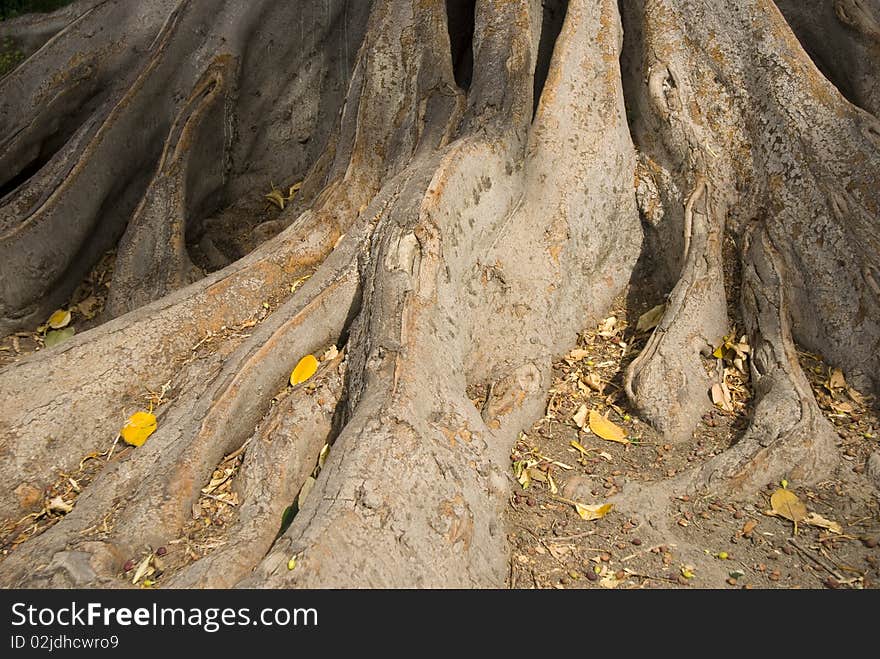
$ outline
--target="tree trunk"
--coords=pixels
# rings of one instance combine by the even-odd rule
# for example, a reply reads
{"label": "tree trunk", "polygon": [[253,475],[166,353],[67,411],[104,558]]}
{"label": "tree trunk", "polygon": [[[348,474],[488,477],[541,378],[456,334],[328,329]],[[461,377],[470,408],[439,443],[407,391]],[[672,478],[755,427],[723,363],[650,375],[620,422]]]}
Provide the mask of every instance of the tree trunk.
{"label": "tree trunk", "polygon": [[[700,415],[712,406],[706,358],[735,325],[748,335],[755,397],[750,425],[730,449],[661,490],[711,487],[737,494],[787,474],[807,483],[821,479],[835,463],[834,432],[821,415],[797,362],[797,345],[823,355],[857,384],[877,391],[880,360],[880,130],[877,72],[880,6],[872,0],[543,0],[219,2],[82,0],[40,21],[24,17],[1,27],[36,51],[0,82],[0,330],[32,329],[67,299],[103,253],[116,247],[116,263],[102,325],[0,370],[2,452],[0,516],[14,522],[42,504],[36,493],[108,445],[148,390],[165,392],[156,431],[141,448],[117,449],[61,521],[13,549],[0,565],[0,582],[7,586],[123,586],[125,558],[180,538],[202,489],[225,456],[242,449],[237,513],[224,544],[168,576],[162,586],[214,587],[501,586],[506,576],[506,537],[498,516],[508,488],[508,455],[518,432],[544,412],[551,362],[630,285],[667,298],[663,318],[626,374],[626,392],[638,412],[670,441],[689,441]],[[299,357],[332,347],[313,378],[290,389],[285,384]],[[287,529],[278,527],[328,445],[333,445],[313,487]],[[479,409],[468,394],[476,388],[489,392]],[[277,209],[267,212],[265,195],[275,187]]]}

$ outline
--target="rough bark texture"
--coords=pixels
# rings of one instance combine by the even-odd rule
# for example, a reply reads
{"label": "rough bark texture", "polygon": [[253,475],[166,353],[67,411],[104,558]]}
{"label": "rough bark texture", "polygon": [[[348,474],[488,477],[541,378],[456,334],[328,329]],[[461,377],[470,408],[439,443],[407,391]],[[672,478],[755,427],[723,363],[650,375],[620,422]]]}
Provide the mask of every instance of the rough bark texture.
{"label": "rough bark texture", "polygon": [[[877,118],[878,5],[866,0],[795,2],[760,0],[383,1],[81,2],[40,20],[23,18],[2,27],[35,52],[0,82],[0,329],[33,328],[66,299],[103,252],[119,248],[104,324],[1,371],[0,516],[13,520],[30,511],[34,492],[109,443],[144,391],[171,381],[171,402],[159,409],[159,429],[144,445],[107,464],[61,522],[17,548],[0,565],[0,583],[23,586],[116,586],[124,557],[178,537],[204,484],[222,457],[245,446],[239,489],[242,504],[226,545],[174,575],[171,586],[499,586],[505,581],[506,550],[497,512],[505,497],[508,450],[519,431],[543,411],[550,362],[634,280],[668,297],[665,315],[626,376],[626,391],[642,415],[672,441],[686,441],[711,400],[704,357],[736,323],[750,338],[755,399],[751,425],[731,450],[673,484],[741,490],[793,472],[804,481],[821,479],[833,461],[833,432],[821,416],[797,363],[796,344],[822,354],[858,384],[877,390],[880,347],[880,122]],[[324,362],[313,380],[271,405],[299,357],[335,343],[344,355]],[[289,527],[276,538],[281,514],[300,490],[326,442],[334,446],[315,486]],[[269,185],[286,189],[299,180],[303,187],[281,213],[261,223]],[[479,410],[467,394],[477,385],[490,392]],[[214,352],[192,353],[193,345],[219,336]]]}

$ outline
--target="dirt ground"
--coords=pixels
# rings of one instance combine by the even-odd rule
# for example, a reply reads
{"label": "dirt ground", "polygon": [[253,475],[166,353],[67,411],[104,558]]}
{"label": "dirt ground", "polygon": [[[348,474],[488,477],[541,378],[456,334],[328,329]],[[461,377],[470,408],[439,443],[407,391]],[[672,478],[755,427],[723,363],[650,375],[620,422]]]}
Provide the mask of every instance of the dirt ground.
{"label": "dirt ground", "polygon": [[[511,456],[512,475],[519,483],[509,501],[506,517],[511,553],[509,583],[510,588],[787,588],[877,588],[880,581],[880,489],[866,474],[868,457],[880,449],[877,403],[847,385],[845,375],[828,368],[817,355],[800,352],[801,362],[824,413],[838,431],[840,463],[832,478],[812,486],[787,481],[784,488],[796,495],[813,517],[831,528],[800,523],[772,514],[771,496],[784,485],[768,482],[763,490],[745,493],[734,502],[707,491],[652,501],[645,511],[620,512],[614,507],[601,519],[583,520],[574,504],[594,506],[622,501],[633,491],[673,478],[729,447],[747,425],[751,409],[746,348],[743,374],[732,364],[738,353],[725,350],[705,360],[707,369],[723,368],[729,395],[704,416],[691,443],[666,444],[629,408],[623,390],[623,371],[647,340],[649,332],[635,330],[642,309],[626,310],[621,300],[607,320],[583,333],[576,348],[554,365],[555,378],[545,417],[523,432]],[[572,418],[582,409],[599,411],[626,433],[627,444],[602,439]]]}
{"label": "dirt ground", "polygon": [[[607,318],[583,332],[575,348],[554,364],[555,377],[544,417],[522,433],[511,455],[510,471],[513,488],[505,518],[511,550],[509,588],[877,588],[880,583],[880,490],[868,462],[872,453],[880,463],[880,423],[876,401],[847,385],[845,374],[827,367],[818,355],[801,352],[801,361],[821,408],[838,431],[839,466],[831,479],[811,486],[792,481],[785,484],[812,516],[798,524],[772,513],[771,496],[784,485],[769,482],[763,490],[745,493],[735,502],[708,492],[654,500],[643,510],[623,506],[635,489],[669,481],[730,446],[748,424],[750,409],[747,344],[732,331],[729,343],[705,359],[706,368],[724,374],[725,389],[716,392],[718,405],[703,417],[691,443],[667,444],[628,407],[623,388],[623,371],[651,335],[647,313],[639,330],[638,319],[662,300],[635,301],[637,296],[622,296]],[[179,569],[225,543],[225,531],[235,519],[238,502],[235,485],[243,450],[223,458],[207,484],[184,533],[164,547],[146,547],[128,560],[119,575],[119,586],[159,587]],[[108,438],[107,451],[84,457],[75,473],[60,473],[55,485],[32,496],[43,505],[40,511],[0,526],[0,558],[60,520],[75,504],[76,497],[107,461],[123,459],[132,448]],[[81,332],[98,321],[114,263],[111,252],[93,270],[70,300],[71,324]],[[43,348],[49,327],[0,338],[0,367]],[[607,417],[619,441],[604,440],[591,431],[590,410]],[[193,348],[194,358],[208,350],[226,350],[236,334],[211,338]],[[165,391],[145,392],[144,405],[159,407],[168,401]]]}

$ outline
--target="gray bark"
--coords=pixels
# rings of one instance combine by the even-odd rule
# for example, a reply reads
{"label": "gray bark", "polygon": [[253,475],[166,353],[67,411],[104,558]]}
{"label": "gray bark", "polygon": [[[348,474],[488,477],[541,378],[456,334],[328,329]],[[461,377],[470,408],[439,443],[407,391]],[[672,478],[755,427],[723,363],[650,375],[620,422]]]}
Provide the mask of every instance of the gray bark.
{"label": "gray bark", "polygon": [[[144,390],[172,381],[171,402],[159,409],[159,429],[144,445],[108,463],[61,522],[16,548],[0,564],[0,583],[21,586],[118,586],[124,557],[178,538],[199,492],[223,456],[246,445],[239,487],[242,504],[226,545],[168,578],[168,586],[499,586],[505,581],[507,549],[498,514],[506,495],[509,450],[519,431],[543,412],[551,362],[632,283],[668,298],[665,316],[626,375],[626,391],[640,413],[671,441],[688,441],[700,415],[711,406],[704,357],[736,323],[750,338],[755,398],[751,425],[728,452],[666,487],[725,487],[734,495],[788,473],[819,481],[836,461],[832,430],[821,416],[796,360],[796,345],[822,354],[858,384],[877,389],[880,283],[880,122],[876,117],[876,79],[869,68],[838,66],[836,52],[863,63],[876,45],[877,3],[846,0],[811,14],[793,3],[747,0],[464,1],[131,3],[77,3],[45,24],[66,25],[0,84],[0,258],[0,329],[33,327],[64,301],[102,252],[119,245],[105,324],[0,370],[2,444],[0,516],[15,521],[56,474],[107,445]],[[298,358],[333,344],[344,352],[273,406]],[[281,513],[301,487],[326,442],[334,446],[316,484],[289,528],[276,538]],[[303,180],[298,196],[280,213],[257,222],[267,181],[282,188]],[[245,256],[214,248],[235,233],[266,239]],[[472,386],[488,387],[489,399],[478,410],[466,395]],[[833,29],[833,39],[818,43],[816,24]],[[205,275],[208,251],[219,270]],[[192,352],[208,337],[213,350]]]}

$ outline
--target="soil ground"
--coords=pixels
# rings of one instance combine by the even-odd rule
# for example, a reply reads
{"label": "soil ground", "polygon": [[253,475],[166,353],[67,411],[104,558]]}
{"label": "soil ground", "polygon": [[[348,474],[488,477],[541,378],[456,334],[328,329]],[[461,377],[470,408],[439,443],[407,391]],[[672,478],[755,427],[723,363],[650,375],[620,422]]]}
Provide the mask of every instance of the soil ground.
{"label": "soil ground", "polygon": [[[782,483],[768,483],[764,490],[745,493],[734,502],[708,492],[682,496],[651,506],[651,513],[665,509],[672,532],[658,542],[651,523],[612,510],[599,520],[582,520],[573,504],[600,505],[640,485],[661,482],[694,467],[730,446],[749,422],[749,379],[722,359],[707,358],[707,368],[724,368],[731,399],[728,412],[719,406],[704,416],[690,443],[666,444],[629,408],[622,387],[624,368],[638,353],[649,334],[633,329],[639,316],[620,302],[601,325],[583,332],[578,347],[554,365],[555,378],[545,416],[522,434],[511,456],[512,478],[527,464],[534,464],[527,487],[516,484],[505,516],[511,548],[509,586],[517,588],[877,588],[880,583],[880,492],[865,475],[867,459],[880,448],[878,411],[872,400],[849,387],[817,355],[801,353],[801,362],[822,409],[838,431],[840,462],[833,478],[810,487],[794,482],[785,484],[813,513],[840,525],[840,532],[800,523],[796,532],[790,520],[769,514],[770,498]],[[627,433],[628,444],[604,440],[572,418],[582,407],[602,413]]]}

